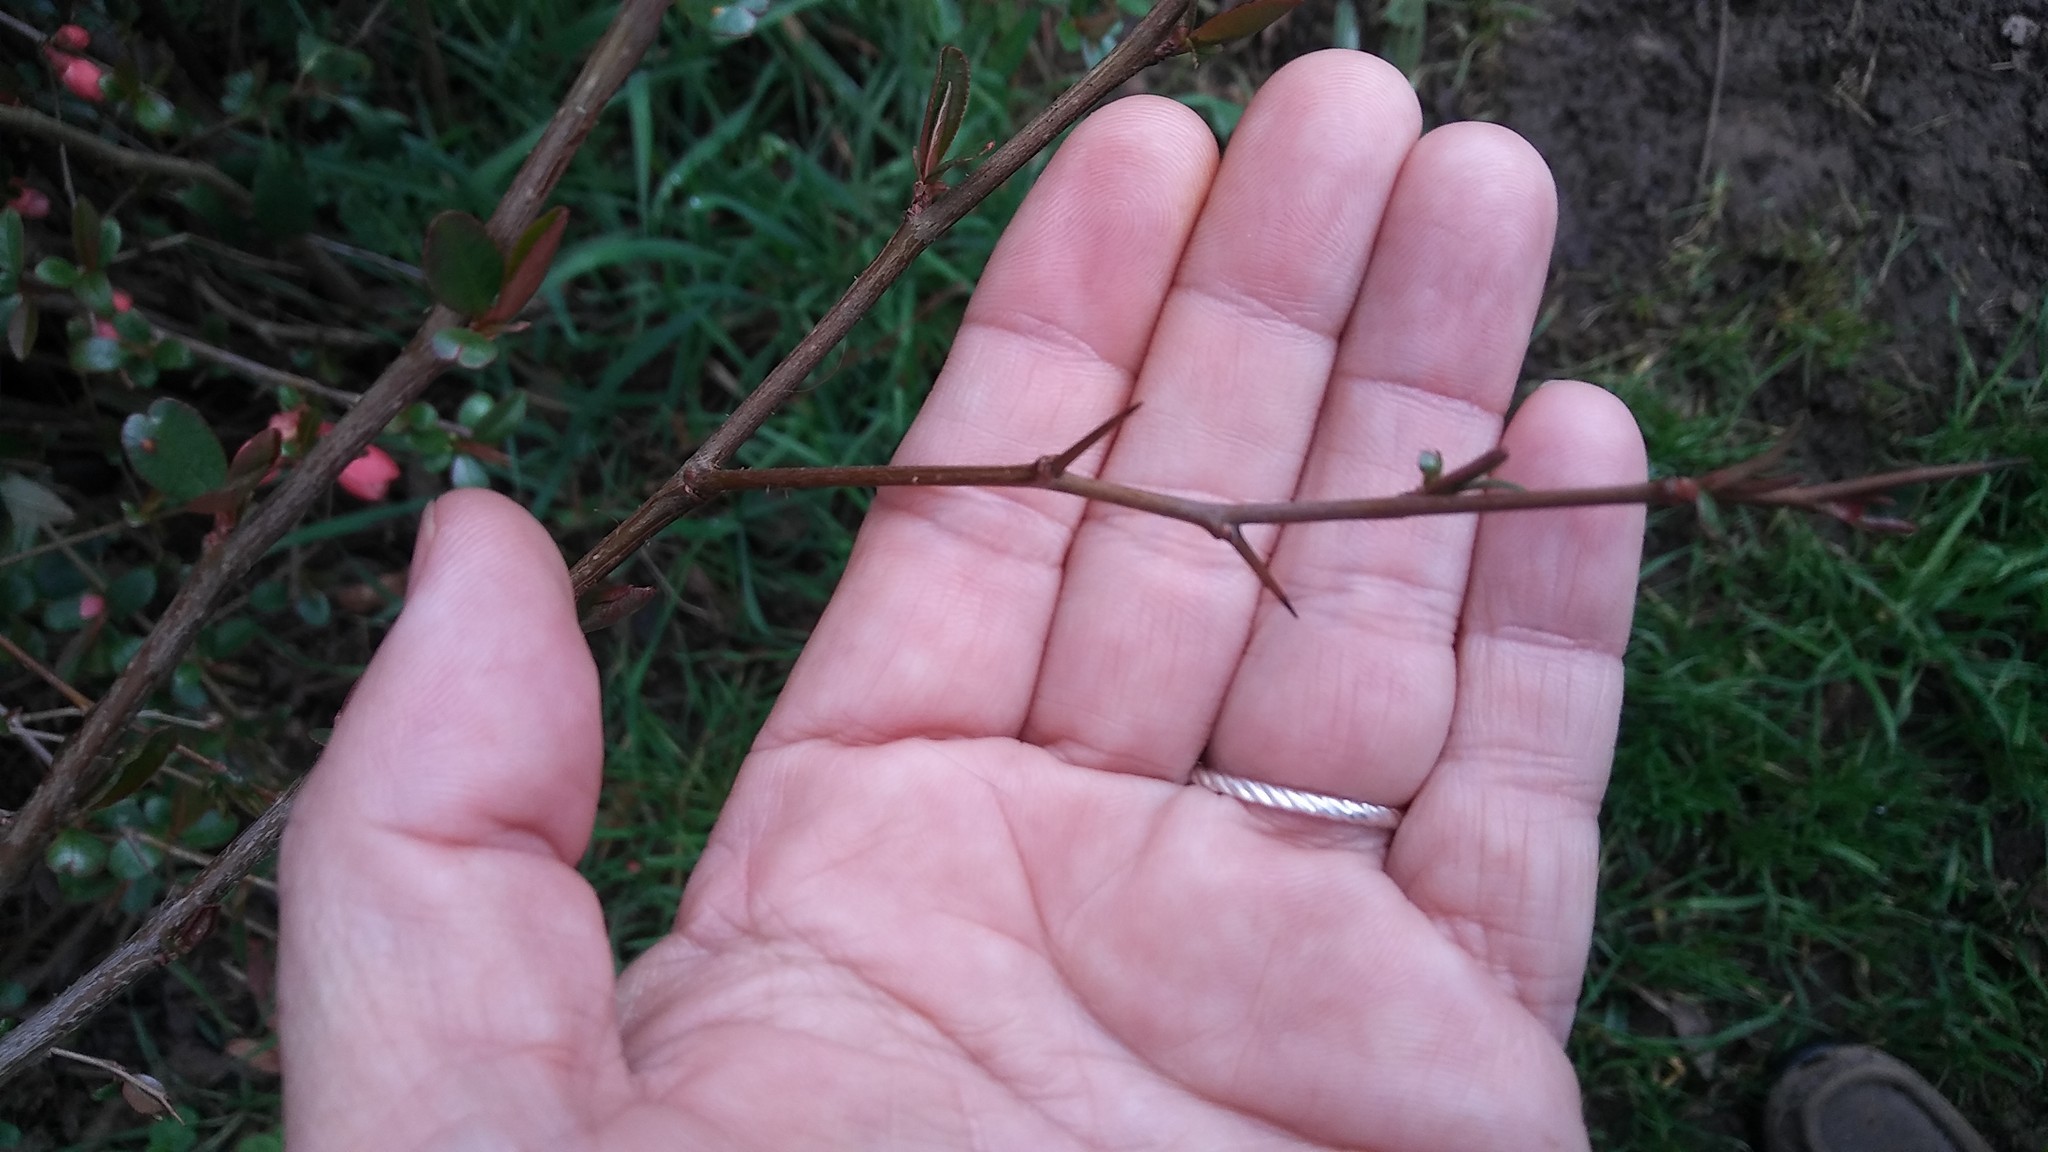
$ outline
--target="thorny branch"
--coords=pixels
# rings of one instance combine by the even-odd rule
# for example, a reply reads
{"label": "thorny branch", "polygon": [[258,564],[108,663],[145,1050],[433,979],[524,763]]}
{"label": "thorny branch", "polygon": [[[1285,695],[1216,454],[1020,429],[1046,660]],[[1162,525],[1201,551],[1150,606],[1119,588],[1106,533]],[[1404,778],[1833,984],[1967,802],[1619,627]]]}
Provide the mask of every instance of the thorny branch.
{"label": "thorny branch", "polygon": [[929,205],[909,213],[872,262],[781,363],[777,365],[664,485],[571,568],[572,583],[581,598],[664,527],[703,504],[718,491],[712,478],[722,474],[738,450],[786,400],[925,249],[1102,99],[1152,64],[1186,50],[1182,24],[1193,0],[1162,0],[1097,65],[971,172],[959,185],[936,197]]}
{"label": "thorny branch", "polygon": [[[57,758],[41,785],[0,834],[0,893],[12,890],[100,781],[105,757],[134,715],[173,670],[223,596],[333,483],[339,472],[447,367],[430,349],[433,333],[458,321],[456,314],[437,306],[405,348],[357,404],[222,544],[203,555],[154,629]],[[488,223],[493,238],[507,244],[533,220],[597,116],[654,39],[669,0],[626,0]]]}
{"label": "thorny branch", "polygon": [[1243,525],[1380,520],[1421,516],[1631,504],[1666,506],[1696,504],[1707,498],[1722,504],[1793,508],[1830,516],[1862,529],[1884,532],[1912,532],[1912,523],[1872,512],[1887,492],[1906,486],[1975,476],[2025,462],[2006,460],[1923,466],[1811,486],[1774,471],[1791,446],[1788,435],[1761,454],[1700,477],[1667,477],[1631,484],[1564,489],[1527,490],[1486,479],[1509,455],[1498,447],[1447,473],[1425,470],[1422,483],[1410,492],[1389,496],[1313,501],[1223,503],[1170,495],[1068,472],[1073,462],[1137,411],[1135,404],[1107,420],[1063,452],[1012,466],[923,466],[913,465],[724,469],[708,473],[697,482],[707,495],[750,490],[844,487],[1031,487],[1138,510],[1195,525],[1235,547],[1266,588],[1291,612],[1295,611],[1285,592],[1241,534]]}
{"label": "thorny branch", "polygon": [[212,927],[220,902],[274,850],[288,819],[291,800],[298,786],[295,782],[278,800],[195,876],[185,891],[159,905],[136,933],[87,973],[17,1027],[0,1037],[0,1083],[27,1065],[142,977],[168,964],[201,941]]}
{"label": "thorny branch", "polygon": [[[368,443],[447,367],[431,350],[433,334],[461,320],[446,307],[435,307],[406,347],[353,408],[220,546],[204,555],[129,665],[90,712],[23,809],[0,829],[0,895],[13,889],[103,776],[103,761],[133,716],[173,670],[222,596],[257,563]],[[1144,67],[1185,49],[1182,21],[1194,0],[1162,0],[1113,52],[956,187],[907,220],[848,292],[636,517],[621,526],[578,569],[585,575],[578,591],[596,582],[663,526],[704,501],[689,481],[704,472],[721,469],[922,251],[1100,100]],[[670,0],[626,0],[488,222],[488,233],[503,249],[534,220],[600,113],[653,42]],[[160,909],[136,938],[0,1042],[0,1083],[5,1081],[70,1028],[149,970],[149,964],[116,963],[190,895]],[[237,878],[256,866],[274,846],[288,814],[289,793],[270,808],[201,874]]]}
{"label": "thorny branch", "polygon": [[[1708,497],[1728,503],[1807,508],[1881,531],[1911,527],[1867,511],[1878,494],[1895,486],[1985,473],[2012,462],[1936,466],[1811,486],[1770,474],[1783,449],[1705,477],[1532,493],[1486,480],[1507,458],[1499,448],[1446,473],[1436,461],[1412,493],[1355,500],[1225,505],[1170,496],[1069,472],[1074,461],[1132,414],[1126,409],[1063,452],[1019,465],[733,469],[731,459],[922,251],[1110,92],[1152,63],[1188,49],[1183,22],[1193,0],[1162,0],[1114,51],[957,186],[913,210],[849,290],[656,494],[578,563],[571,574],[582,596],[666,525],[720,494],[746,490],[856,486],[1034,486],[1184,520],[1231,544],[1284,605],[1285,594],[1241,532],[1243,524],[1351,520],[1604,504],[1681,504]],[[90,710],[30,801],[0,832],[0,894],[12,888],[101,778],[100,762],[144,702],[175,666],[224,592],[245,574],[362,449],[446,367],[430,350],[432,335],[461,318],[438,307],[370,390],[223,544],[205,555],[122,676]],[[133,983],[196,944],[208,931],[221,897],[273,851],[288,817],[295,784],[196,876],[185,892],[161,905],[129,942],[0,1040],[1,1083]],[[651,43],[670,0],[626,0],[488,224],[492,239],[506,245],[534,219],[596,118]],[[215,184],[209,175],[104,152],[116,146],[94,139],[65,141],[112,163]]]}

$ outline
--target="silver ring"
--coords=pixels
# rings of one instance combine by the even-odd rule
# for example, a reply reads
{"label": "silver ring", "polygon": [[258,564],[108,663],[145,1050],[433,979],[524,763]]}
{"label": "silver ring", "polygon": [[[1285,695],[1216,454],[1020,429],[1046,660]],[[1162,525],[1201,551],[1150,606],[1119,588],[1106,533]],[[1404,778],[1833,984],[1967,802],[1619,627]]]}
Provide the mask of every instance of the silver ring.
{"label": "silver ring", "polygon": [[1403,814],[1401,809],[1294,789],[1221,773],[1198,764],[1192,775],[1192,782],[1220,794],[1233,797],[1244,803],[1391,831],[1400,824]]}

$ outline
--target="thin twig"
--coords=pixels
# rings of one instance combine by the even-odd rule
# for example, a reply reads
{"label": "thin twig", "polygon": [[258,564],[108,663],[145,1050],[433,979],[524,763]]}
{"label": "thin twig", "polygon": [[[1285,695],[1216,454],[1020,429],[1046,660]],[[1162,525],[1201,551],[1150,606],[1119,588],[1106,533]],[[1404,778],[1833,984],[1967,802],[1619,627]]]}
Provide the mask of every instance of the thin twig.
{"label": "thin twig", "polygon": [[[168,856],[203,868],[211,865],[216,858],[139,830],[129,829],[122,833],[159,850]],[[277,892],[276,883],[270,879],[252,874],[242,878],[243,882],[273,895]]]}
{"label": "thin twig", "polygon": [[166,965],[198,944],[212,928],[219,901],[273,851],[284,829],[298,785],[295,781],[270,807],[195,877],[184,892],[158,906],[139,930],[86,974],[0,1039],[0,1084],[5,1082],[142,977]]}
{"label": "thin twig", "polygon": [[1713,147],[1717,129],[1726,71],[1730,31],[1730,11],[1729,0],[1720,0],[1719,19],[1715,68],[1711,83],[1710,98],[1700,156],[1696,172],[1695,189],[1703,192],[1706,187]]}
{"label": "thin twig", "polygon": [[62,145],[107,166],[133,172],[157,175],[212,187],[241,207],[253,205],[253,197],[248,190],[218,169],[197,161],[125,147],[26,107],[0,105],[0,130],[40,137]]}
{"label": "thin twig", "polygon": [[89,712],[93,706],[92,700],[70,685],[65,680],[24,650],[3,632],[0,632],[0,649],[5,651],[30,671],[54,688],[77,708]]}
{"label": "thin twig", "polygon": [[126,530],[131,525],[118,520],[113,523],[49,541],[5,556],[0,556],[0,568],[49,552],[59,550],[102,536]]}
{"label": "thin twig", "polygon": [[242,326],[270,345],[316,344],[337,347],[360,348],[386,344],[385,339],[370,333],[324,325],[283,323],[264,319],[241,308],[202,275],[193,275],[191,284],[210,307],[230,321]]}
{"label": "thin twig", "polygon": [[[158,623],[58,757],[44,780],[0,836],[0,894],[17,886],[57,832],[96,789],[104,773],[103,759],[132,716],[176,667],[223,595],[254,567],[378,434],[448,367],[431,349],[432,335],[460,319],[446,308],[437,308],[361,399],[223,542],[203,555]],[[656,36],[669,0],[625,0],[491,218],[490,234],[502,244],[509,244],[538,214],[584,136]]]}
{"label": "thin twig", "polygon": [[51,1055],[93,1067],[114,1076],[142,1093],[158,1105],[165,1114],[178,1118],[180,1123],[184,1123],[183,1118],[178,1115],[163,1086],[152,1077],[144,1077],[133,1072],[116,1062],[53,1046],[48,1050]]}
{"label": "thin twig", "polygon": [[1102,61],[978,166],[961,183],[907,217],[868,266],[798,344],[694,452],[668,482],[573,566],[571,578],[578,596],[585,594],[662,528],[703,503],[716,490],[708,479],[727,467],[737,451],[793,393],[921,252],[1107,95],[1139,72],[1178,50],[1176,34],[1192,0],[1161,0]]}
{"label": "thin twig", "polygon": [[1232,545],[1260,580],[1291,613],[1294,608],[1275,577],[1242,536],[1243,525],[1357,521],[1610,505],[1695,505],[1704,495],[1724,504],[1795,508],[1836,517],[1850,524],[1881,531],[1911,530],[1906,522],[1867,515],[1861,504],[1904,486],[1970,477],[2028,463],[2015,459],[1922,466],[1821,484],[1804,485],[1765,473],[1783,453],[1779,445],[1750,460],[1698,478],[1674,477],[1621,485],[1539,490],[1473,485],[1508,459],[1505,451],[1497,447],[1409,492],[1390,496],[1314,501],[1224,503],[1176,496],[1066,472],[1066,466],[1133,411],[1128,408],[1063,452],[1022,464],[942,466],[902,465],[720,469],[699,479],[705,493],[845,487],[1028,487],[1052,491],[1187,522]]}

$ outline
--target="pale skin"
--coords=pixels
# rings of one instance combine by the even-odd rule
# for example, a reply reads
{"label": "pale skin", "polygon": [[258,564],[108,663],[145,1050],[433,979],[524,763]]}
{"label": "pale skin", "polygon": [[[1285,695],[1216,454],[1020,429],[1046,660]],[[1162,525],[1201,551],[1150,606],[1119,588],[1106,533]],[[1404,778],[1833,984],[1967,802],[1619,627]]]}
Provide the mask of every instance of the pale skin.
{"label": "pale skin", "polygon": [[[1308,526],[1252,534],[1301,615],[1289,617],[1228,547],[1188,525],[1035,491],[897,490],[880,493],[840,587],[747,760],[668,938],[616,976],[596,898],[574,869],[591,832],[602,767],[597,683],[557,548],[522,510],[486,492],[446,496],[422,528],[409,603],[344,711],[285,838],[280,992],[289,1144],[297,1152],[337,1149],[1585,1148],[1578,1089],[1564,1049],[1587,953],[1596,876],[1597,812],[1609,771],[1643,520],[1638,508],[1600,508]],[[1465,123],[1427,134],[1401,75],[1368,56],[1331,51],[1291,63],[1260,91],[1223,158],[1198,117],[1163,98],[1131,97],[1098,112],[1063,146],[1000,244],[940,379],[896,458],[905,463],[1013,463],[1058,450],[1135,399],[1144,408],[1078,468],[1140,486],[1233,501],[1371,495],[1412,488],[1423,448],[1456,464],[1499,442],[1512,454],[1501,475],[1529,487],[1629,483],[1646,468],[1634,421],[1610,395],[1579,383],[1545,385],[1503,425],[1543,287],[1556,210],[1545,164],[1507,130]],[[1393,835],[1267,813],[1185,783],[1197,761],[1240,776],[1406,808]]]}

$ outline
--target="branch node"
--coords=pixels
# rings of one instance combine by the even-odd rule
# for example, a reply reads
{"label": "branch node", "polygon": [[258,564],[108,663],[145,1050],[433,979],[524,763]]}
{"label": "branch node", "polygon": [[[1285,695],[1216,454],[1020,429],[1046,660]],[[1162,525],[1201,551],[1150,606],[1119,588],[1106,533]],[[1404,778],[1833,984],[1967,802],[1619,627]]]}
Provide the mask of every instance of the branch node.
{"label": "branch node", "polygon": [[[1432,496],[1454,494],[1476,485],[1479,480],[1506,462],[1508,454],[1502,447],[1495,446],[1466,464],[1446,472],[1441,470],[1442,456],[1433,450],[1424,453],[1419,463],[1424,475],[1424,481],[1415,492]],[[1436,465],[1435,470],[1428,466],[1432,463]]]}
{"label": "branch node", "polygon": [[1141,403],[1133,403],[1097,426],[1066,450],[1054,456],[1041,457],[1035,464],[1036,475],[1041,482],[1060,478],[1081,455],[1115,430],[1141,407]]}

